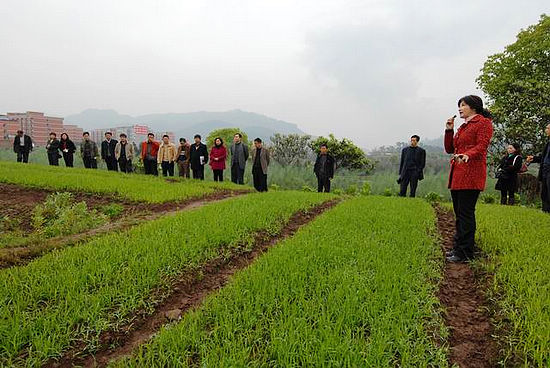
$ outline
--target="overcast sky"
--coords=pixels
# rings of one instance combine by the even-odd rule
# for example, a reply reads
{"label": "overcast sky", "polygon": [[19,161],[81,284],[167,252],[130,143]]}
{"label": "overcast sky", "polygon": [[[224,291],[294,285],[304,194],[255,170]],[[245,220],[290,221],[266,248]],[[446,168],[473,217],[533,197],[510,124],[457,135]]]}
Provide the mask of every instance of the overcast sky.
{"label": "overcast sky", "polygon": [[220,111],[240,108],[298,124],[301,129],[315,135],[334,134],[348,137],[368,148],[405,140],[413,133],[430,138],[441,136],[444,121],[456,112],[456,100],[466,94],[477,93],[475,79],[488,55],[498,52],[514,40],[519,30],[537,22],[542,13],[550,13],[549,0],[466,0],[462,1],[334,0],[259,0],[253,1],[221,0],[182,1],[110,0],[79,1],[69,0],[2,0],[0,4],[1,23],[0,40],[0,112],[33,110],[61,116],[77,113],[86,108],[109,108],[132,115],[160,112]]}

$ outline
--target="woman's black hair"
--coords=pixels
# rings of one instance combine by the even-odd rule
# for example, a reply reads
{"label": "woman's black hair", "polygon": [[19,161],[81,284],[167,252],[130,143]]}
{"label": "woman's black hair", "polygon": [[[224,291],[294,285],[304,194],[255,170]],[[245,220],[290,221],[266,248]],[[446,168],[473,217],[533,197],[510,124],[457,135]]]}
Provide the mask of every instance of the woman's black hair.
{"label": "woman's black hair", "polygon": [[488,110],[483,107],[483,103],[482,99],[478,96],[474,95],[469,95],[461,98],[458,102],[458,106],[460,107],[460,103],[463,102],[478,113],[487,118],[491,118],[492,116],[489,110]]}
{"label": "woman's black hair", "polygon": [[509,145],[513,146],[516,151],[515,153],[518,155],[521,155],[521,146],[517,143],[512,143]]}
{"label": "woman's black hair", "polygon": [[[223,146],[223,139],[220,137],[216,137],[214,140],[214,144],[216,147],[220,147]],[[221,145],[216,145],[216,141],[219,139],[221,143],[219,144]]]}
{"label": "woman's black hair", "polygon": [[65,135],[67,137],[66,140],[69,140],[69,137],[67,133],[64,132],[60,135],[60,139],[63,140],[63,136]]}

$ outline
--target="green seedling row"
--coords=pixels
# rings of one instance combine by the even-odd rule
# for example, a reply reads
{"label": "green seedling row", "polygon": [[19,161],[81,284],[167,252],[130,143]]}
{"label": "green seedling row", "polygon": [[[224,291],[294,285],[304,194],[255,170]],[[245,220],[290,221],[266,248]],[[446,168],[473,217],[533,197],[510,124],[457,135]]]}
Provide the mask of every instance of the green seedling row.
{"label": "green seedling row", "polygon": [[151,342],[141,347],[133,357],[113,363],[114,366],[146,367],[184,367],[188,366],[227,367],[448,367],[446,347],[436,345],[434,341],[447,335],[439,310],[439,303],[436,294],[438,281],[441,276],[441,251],[435,238],[434,213],[425,201],[377,197],[369,197],[350,200],[325,213],[303,228],[293,237],[282,242],[248,268],[238,273],[229,285],[207,299],[200,309],[186,314],[179,323],[165,327]]}
{"label": "green seedling row", "polygon": [[333,198],[326,195],[296,192],[270,192],[245,196],[207,205],[191,211],[183,212],[138,226],[128,231],[103,236],[80,246],[53,252],[22,267],[0,271],[0,366],[27,365],[36,367],[51,357],[59,356],[72,344],[80,341],[93,348],[100,333],[126,323],[137,310],[150,310],[169,287],[171,279],[185,272],[194,272],[207,261],[236,250],[235,247],[249,247],[253,241],[254,234],[259,231],[276,234],[294,213]]}
{"label": "green seedling row", "polygon": [[101,170],[95,170],[46,166],[42,165],[5,162],[0,162],[0,182],[56,190],[79,191],[103,194],[115,194],[124,199],[157,203],[185,200],[191,198],[201,197],[223,189],[242,189],[242,186],[238,186],[231,183],[219,183],[189,180],[178,182],[169,182],[160,177],[155,177],[136,174],[126,174]]}
{"label": "green seedling row", "polygon": [[507,366],[506,360],[512,357],[522,360],[524,366],[550,367],[550,216],[537,210],[517,207],[481,205],[478,209],[478,243],[487,255],[487,261],[482,263],[487,273],[492,276],[489,296],[496,301],[500,314],[508,321],[504,327],[507,346],[507,354],[505,354],[505,366]]}

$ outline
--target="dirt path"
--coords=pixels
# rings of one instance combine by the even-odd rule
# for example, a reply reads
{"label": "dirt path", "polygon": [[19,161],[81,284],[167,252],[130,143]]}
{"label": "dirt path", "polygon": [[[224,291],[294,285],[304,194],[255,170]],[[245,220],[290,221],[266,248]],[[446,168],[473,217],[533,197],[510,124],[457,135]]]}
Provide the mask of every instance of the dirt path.
{"label": "dirt path", "polygon": [[[485,368],[497,366],[498,350],[497,345],[492,336],[493,328],[488,311],[488,303],[484,295],[484,281],[476,277],[469,264],[445,263],[444,278],[440,286],[438,297],[446,311],[445,316],[445,321],[450,330],[449,344],[450,348],[449,365],[456,364],[462,368]],[[437,217],[437,227],[442,239],[442,252],[453,250],[453,237],[455,230],[455,220],[452,212],[439,206],[435,206]]]}
{"label": "dirt path", "polygon": [[[248,193],[248,192],[219,191],[201,198],[190,199],[183,201],[154,204],[126,201],[122,201],[109,195],[102,196],[93,194],[75,193],[76,202],[85,201],[90,208],[97,208],[103,205],[115,203],[123,205],[125,216],[113,222],[109,222],[97,228],[82,233],[47,239],[28,246],[0,248],[0,269],[24,265],[36,258],[52,250],[75,245],[100,235],[115,231],[123,231],[141,223],[154,220],[163,216],[169,215],[199,207],[207,203],[224,199]],[[11,194],[11,197],[4,193],[0,195],[0,206],[4,205],[2,213],[9,213],[16,209],[19,216],[26,213],[30,219],[33,207],[45,199],[50,192],[4,184],[0,184],[0,193],[4,191]],[[22,206],[18,208],[19,200],[21,200]]]}
{"label": "dirt path", "polygon": [[[334,200],[322,204],[307,212],[301,212],[294,214],[278,235],[270,236],[264,232],[256,234],[252,250],[235,254],[227,259],[216,259],[206,264],[197,272],[185,274],[174,283],[171,295],[155,308],[154,314],[144,315],[138,313],[136,319],[116,332],[103,333],[100,338],[100,348],[93,354],[82,358],[82,349],[75,348],[58,361],[50,361],[45,367],[71,367],[75,366],[94,367],[104,367],[110,362],[131,354],[134,349],[148,341],[163,326],[180,318],[183,313],[200,305],[208,295],[223,287],[236,272],[247,267],[258,257],[274,245],[282,240],[295,234],[298,229],[311,221],[317,216],[338,203]],[[201,275],[199,280],[196,275]]]}

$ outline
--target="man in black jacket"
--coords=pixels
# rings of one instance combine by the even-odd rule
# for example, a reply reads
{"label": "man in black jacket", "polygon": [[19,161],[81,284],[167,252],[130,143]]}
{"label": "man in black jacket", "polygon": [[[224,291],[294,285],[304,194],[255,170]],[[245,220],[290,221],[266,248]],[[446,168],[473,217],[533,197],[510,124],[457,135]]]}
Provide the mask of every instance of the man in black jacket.
{"label": "man in black jacket", "polygon": [[22,130],[18,130],[16,136],[14,140],[13,147],[14,152],[17,154],[17,162],[28,163],[28,157],[33,148],[33,145],[31,137],[25,134]]}
{"label": "man in black jacket", "polygon": [[59,166],[59,159],[61,155],[59,151],[60,146],[60,142],[56,137],[56,133],[51,131],[50,136],[50,137],[46,145],[47,153],[48,157],[49,165],[54,166]]}
{"label": "man in black jacket", "polygon": [[102,143],[101,148],[101,157],[105,162],[109,171],[118,171],[118,166],[117,161],[115,155],[115,149],[118,142],[116,139],[112,139],[112,132],[105,132],[105,139]]}
{"label": "man in black jacket", "polygon": [[[535,156],[527,156],[527,162],[530,163],[532,162],[540,164],[538,178],[542,183],[541,193],[542,205],[542,210],[545,212],[550,213],[550,141],[547,142],[543,151],[541,155]],[[545,129],[546,136],[550,138],[550,124],[548,124]]]}
{"label": "man in black jacket", "polygon": [[325,144],[321,144],[320,148],[320,152],[317,157],[314,167],[314,172],[317,178],[318,184],[318,192],[323,192],[329,193],[331,184],[330,180],[334,177],[334,171],[335,161],[332,155],[328,154],[328,146]]}
{"label": "man in black jacket", "polygon": [[195,179],[204,180],[204,167],[208,162],[208,157],[209,159],[207,148],[205,144],[201,143],[201,136],[197,134],[193,137],[195,142],[190,148],[190,161],[193,177]]}
{"label": "man in black jacket", "polygon": [[405,197],[407,192],[407,188],[410,183],[410,197],[415,197],[418,181],[423,179],[423,171],[425,167],[426,153],[424,149],[418,146],[420,138],[418,135],[413,135],[410,140],[410,146],[403,149],[401,156],[398,182],[400,185],[400,196]]}

